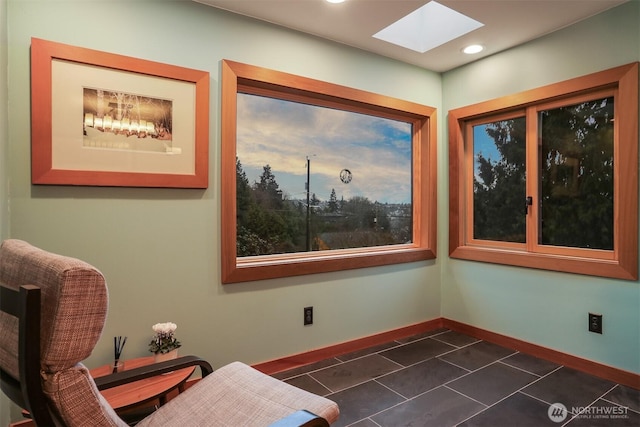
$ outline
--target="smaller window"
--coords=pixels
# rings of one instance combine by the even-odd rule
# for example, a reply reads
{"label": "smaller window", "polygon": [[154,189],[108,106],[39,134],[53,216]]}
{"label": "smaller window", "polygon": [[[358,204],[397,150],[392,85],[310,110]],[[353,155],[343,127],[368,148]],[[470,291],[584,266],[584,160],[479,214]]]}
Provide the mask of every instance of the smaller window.
{"label": "smaller window", "polygon": [[592,275],[637,280],[638,274],[638,64],[634,63],[602,72],[495,100],[449,111],[450,160],[450,256],[457,258]]}

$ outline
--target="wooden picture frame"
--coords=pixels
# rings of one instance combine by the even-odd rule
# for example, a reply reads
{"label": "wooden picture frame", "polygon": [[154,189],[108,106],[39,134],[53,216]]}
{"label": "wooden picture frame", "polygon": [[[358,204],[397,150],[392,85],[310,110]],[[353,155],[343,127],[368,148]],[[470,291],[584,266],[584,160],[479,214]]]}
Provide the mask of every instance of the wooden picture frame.
{"label": "wooden picture frame", "polygon": [[208,188],[209,90],[209,72],[201,71],[32,38],[31,43],[31,140],[32,184],[188,188]]}

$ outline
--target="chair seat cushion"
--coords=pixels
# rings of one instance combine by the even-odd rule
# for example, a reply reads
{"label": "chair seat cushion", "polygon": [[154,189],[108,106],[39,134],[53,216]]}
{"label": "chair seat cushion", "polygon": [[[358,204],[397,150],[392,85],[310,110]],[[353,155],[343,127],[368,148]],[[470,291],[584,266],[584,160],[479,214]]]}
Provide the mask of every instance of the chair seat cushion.
{"label": "chair seat cushion", "polygon": [[215,371],[201,380],[139,423],[138,427],[153,426],[233,426],[266,426],[299,410],[303,409],[325,418],[330,424],[337,420],[339,413],[337,404],[328,399],[313,394],[268,376],[240,362],[233,362]]}

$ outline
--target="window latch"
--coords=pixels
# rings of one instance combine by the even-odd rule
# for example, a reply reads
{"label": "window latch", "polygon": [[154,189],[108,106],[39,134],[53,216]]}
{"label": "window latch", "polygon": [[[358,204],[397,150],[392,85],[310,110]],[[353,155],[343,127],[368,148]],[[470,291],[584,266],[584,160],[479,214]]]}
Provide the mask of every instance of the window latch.
{"label": "window latch", "polygon": [[529,210],[529,207],[532,206],[533,202],[533,200],[532,196],[527,196],[525,202],[525,215],[528,214]]}

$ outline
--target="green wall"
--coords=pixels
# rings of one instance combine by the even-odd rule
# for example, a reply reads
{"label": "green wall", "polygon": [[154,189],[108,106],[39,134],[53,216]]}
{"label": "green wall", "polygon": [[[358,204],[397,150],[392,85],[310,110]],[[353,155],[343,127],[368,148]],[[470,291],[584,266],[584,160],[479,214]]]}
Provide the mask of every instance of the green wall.
{"label": "green wall", "polygon": [[[218,366],[234,360],[256,363],[338,343],[443,316],[640,374],[640,292],[638,283],[515,268],[448,259],[448,163],[446,121],[447,110],[640,59],[639,3],[635,0],[592,19],[523,46],[490,57],[442,75],[188,1],[0,0],[0,23],[10,23],[0,34],[0,155],[9,154],[0,177],[0,220],[2,237],[20,238],[51,251],[79,257],[97,266],[106,275],[110,292],[110,310],[103,337],[86,363],[91,367],[110,362],[113,335],[128,335],[125,357],[145,356],[152,324],[163,321],[176,321],[184,353],[198,354]],[[438,108],[439,142],[438,183],[439,257],[433,261],[222,286],[220,282],[220,139],[220,61],[224,58],[292,73],[425,104]],[[209,186],[207,190],[34,186],[30,184],[30,110],[29,49],[31,36],[74,45],[209,71],[211,76]],[[587,333],[587,311],[604,313],[604,336]],[[302,327],[302,308],[309,304],[315,307],[315,324],[310,327]],[[1,398],[0,424],[5,425],[7,399]],[[9,202],[11,206],[10,231],[6,229]]]}
{"label": "green wall", "polygon": [[[8,132],[7,127],[7,61],[8,57],[6,48],[7,44],[7,5],[6,0],[0,0],[0,107],[0,171],[7,170],[7,136]],[[9,235],[8,223],[8,201],[7,185],[8,173],[0,172],[0,241]],[[9,421],[9,414],[10,402],[2,394],[0,397],[0,425],[5,426]]]}
{"label": "green wall", "polygon": [[[640,288],[638,282],[616,280],[492,265],[452,259],[442,257],[442,316],[629,371],[640,373]],[[640,2],[632,1],[588,20],[529,43],[446,73],[443,77],[443,111],[557,82],[640,60]],[[603,335],[587,332],[587,312],[603,313]],[[441,228],[447,228],[447,217],[439,223]],[[442,200],[441,209],[447,209],[446,200]],[[448,181],[448,176],[441,174],[442,181]]]}
{"label": "green wall", "polygon": [[[8,110],[7,97],[8,83],[7,74],[8,58],[6,46],[7,46],[7,5],[6,0],[0,0],[0,46],[3,46],[0,50],[0,171],[7,171],[7,152],[8,136]],[[0,172],[0,240],[9,235],[8,201],[7,185],[8,179],[8,174]]]}
{"label": "green wall", "polygon": [[[26,240],[43,248],[83,259],[97,266],[107,277],[110,294],[110,309],[103,336],[87,363],[90,367],[110,362],[113,335],[128,335],[125,357],[146,356],[153,323],[171,321],[178,324],[177,336],[184,343],[181,351],[200,355],[218,366],[236,360],[257,363],[338,343],[436,318],[440,315],[440,272],[435,261],[221,286],[220,277],[220,195],[220,61],[225,58],[380,93],[441,108],[441,80],[438,74],[346,47],[244,18],[190,1],[8,1],[9,31],[9,122],[11,198],[11,237]],[[210,180],[208,190],[37,186],[30,184],[30,110],[29,47],[33,37],[209,71],[211,79],[210,125]],[[314,306],[314,326],[303,328],[303,306]]]}

